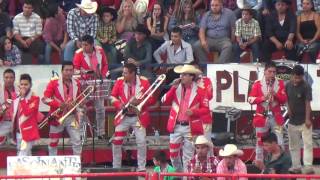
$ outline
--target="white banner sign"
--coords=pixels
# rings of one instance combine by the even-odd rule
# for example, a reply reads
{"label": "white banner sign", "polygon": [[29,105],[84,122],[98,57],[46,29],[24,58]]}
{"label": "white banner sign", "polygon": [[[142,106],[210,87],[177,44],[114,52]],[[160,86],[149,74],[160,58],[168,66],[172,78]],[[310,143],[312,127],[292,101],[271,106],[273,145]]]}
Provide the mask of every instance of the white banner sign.
{"label": "white banner sign", "polygon": [[49,175],[70,174],[81,174],[81,163],[80,156],[8,156],[7,159],[7,175]]}
{"label": "white banner sign", "polygon": [[[210,103],[210,107],[213,111],[219,106],[228,106],[237,108],[243,110],[251,110],[251,105],[247,102],[249,87],[249,80],[253,82],[257,79],[263,78],[264,67],[253,64],[211,64],[207,66],[207,76],[211,79],[213,86],[213,99]],[[312,87],[313,100],[311,104],[313,111],[320,111],[320,103],[318,99],[320,96],[320,88],[319,84],[320,80],[320,70],[318,65],[307,65],[301,64],[305,68],[307,80]],[[257,73],[259,75],[257,78]]]}

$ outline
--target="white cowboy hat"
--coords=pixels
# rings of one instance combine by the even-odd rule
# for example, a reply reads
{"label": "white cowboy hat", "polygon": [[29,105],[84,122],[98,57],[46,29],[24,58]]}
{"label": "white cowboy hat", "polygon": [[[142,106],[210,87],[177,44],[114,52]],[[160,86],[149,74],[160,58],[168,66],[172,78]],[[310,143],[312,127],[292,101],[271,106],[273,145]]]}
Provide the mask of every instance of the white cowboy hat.
{"label": "white cowboy hat", "polygon": [[199,145],[203,144],[208,146],[208,147],[212,148],[213,146],[212,142],[208,140],[205,136],[201,135],[197,137],[195,143],[195,145]]}
{"label": "white cowboy hat", "polygon": [[84,11],[89,14],[92,14],[96,12],[98,6],[97,2],[89,0],[82,0],[81,3],[82,4],[77,4],[75,5]]}
{"label": "white cowboy hat", "polygon": [[244,155],[243,154],[243,151],[238,149],[236,145],[232,144],[226,144],[224,147],[224,149],[220,149],[219,154],[219,156],[226,157],[235,155],[240,156]]}
{"label": "white cowboy hat", "polygon": [[198,75],[202,73],[199,69],[192,65],[188,65],[186,64],[184,65],[177,66],[174,68],[174,72],[179,73],[177,74],[185,73],[194,74]]}

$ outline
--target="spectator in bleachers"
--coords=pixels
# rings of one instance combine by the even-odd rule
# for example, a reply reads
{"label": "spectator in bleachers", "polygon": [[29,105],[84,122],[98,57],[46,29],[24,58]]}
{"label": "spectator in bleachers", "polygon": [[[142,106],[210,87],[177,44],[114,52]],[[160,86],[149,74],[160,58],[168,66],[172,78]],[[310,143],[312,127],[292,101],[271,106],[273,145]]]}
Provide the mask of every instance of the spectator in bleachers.
{"label": "spectator in bleachers", "polygon": [[121,4],[120,8],[118,12],[118,18],[116,24],[116,28],[117,32],[119,35],[120,39],[124,39],[124,40],[128,41],[133,37],[134,31],[137,26],[139,23],[133,4],[132,0],[124,0]]}
{"label": "spectator in bleachers", "polygon": [[59,5],[61,6],[64,11],[64,12],[68,12],[72,9],[76,7],[76,4],[81,2],[81,0],[55,0],[58,1]]}
{"label": "spectator in bleachers", "polygon": [[236,22],[236,31],[235,29],[236,42],[234,46],[235,59],[235,63],[236,62],[240,63],[241,53],[249,48],[252,52],[253,56],[253,61],[256,63],[259,57],[259,44],[258,42],[261,36],[261,33],[258,21],[256,21],[253,17],[253,10],[249,8],[245,8],[243,9],[242,10],[242,18],[238,19]]}
{"label": "spectator in bleachers", "polygon": [[297,34],[298,45],[297,43],[299,59],[301,61],[303,53],[304,52],[308,52],[309,56],[311,62],[316,62],[316,57],[320,47],[320,43],[319,39],[320,35],[320,17],[318,13],[314,11],[314,5],[312,0],[302,0],[302,11],[300,15],[298,16],[297,21]]}
{"label": "spectator in bleachers", "polygon": [[191,44],[192,44],[198,40],[198,34],[199,28],[197,18],[194,11],[192,0],[183,0],[181,6],[175,14],[175,15],[171,17],[169,23],[168,28],[171,32],[174,27],[179,26],[182,30],[182,36],[183,40]]}
{"label": "spectator in bleachers", "polygon": [[150,31],[142,24],[138,24],[135,30],[134,34],[134,38],[133,38],[128,42],[126,48],[125,46],[124,56],[128,63],[132,63],[139,67],[140,72],[137,72],[144,76],[148,77],[152,77],[152,73],[149,71],[149,67],[144,66],[150,64],[152,60],[152,48],[151,44],[148,39],[150,35]]}
{"label": "spectator in bleachers", "polygon": [[280,146],[277,141],[277,137],[273,132],[262,137],[263,147],[263,148],[267,155],[265,157],[263,162],[261,161],[254,161],[254,163],[261,171],[261,173],[266,174],[286,174],[290,173],[288,171],[291,166],[291,158],[289,154],[284,150]]}
{"label": "spectator in bleachers", "polygon": [[[213,146],[212,142],[207,139],[206,137],[201,135],[196,138],[195,145],[195,149],[196,153],[188,163],[187,169],[189,173],[216,173],[217,167],[218,166],[219,160],[216,156],[210,155],[210,151],[213,147]],[[189,180],[194,180],[199,179],[196,177],[190,177]]]}
{"label": "spectator in bleachers", "polygon": [[252,14],[253,18],[257,18],[258,11],[259,13],[261,9],[263,4],[263,0],[237,0],[237,5],[238,9],[236,10],[235,11],[237,19],[240,18],[241,18],[242,13],[241,13],[242,11],[241,10],[245,8],[250,9],[252,10]]}
{"label": "spectator in bleachers", "polygon": [[[177,27],[176,27],[172,29],[171,34],[171,40],[164,43],[153,53],[153,55],[156,60],[159,64],[185,64],[190,63],[194,61],[193,52],[191,45],[183,40],[182,39],[182,32],[181,28]],[[175,73],[173,70],[173,66],[171,67],[161,67],[166,69],[167,78],[166,82],[170,83],[175,79],[179,77],[179,74]]]}
{"label": "spectator in bleachers", "polygon": [[117,13],[115,9],[107,7],[103,7],[101,12],[100,14],[100,18],[97,33],[97,38],[98,40],[105,52],[108,56],[109,64],[116,64],[117,62],[117,51],[114,45],[117,39],[117,34],[115,25],[115,21],[117,17]]}
{"label": "spectator in bleachers", "polygon": [[1,38],[0,47],[0,66],[14,66],[20,64],[21,64],[21,54],[19,49],[14,45],[13,44],[11,39],[7,37],[6,37],[2,39]]}
{"label": "spectator in bleachers", "polygon": [[[208,0],[192,0],[192,7],[194,10],[196,15],[201,15],[207,10],[207,6]],[[175,2],[175,6],[174,8],[175,12],[180,11],[181,11],[182,5],[184,2],[184,0],[176,0]]]}
{"label": "spectator in bleachers", "polygon": [[227,8],[233,11],[237,9],[238,7],[237,6],[237,2],[236,1],[238,0],[223,0],[223,7],[226,8]]}
{"label": "spectator in bleachers", "polygon": [[29,52],[34,56],[38,58],[38,62],[39,62],[43,63],[44,43],[41,39],[42,31],[42,21],[40,17],[40,16],[33,12],[33,10],[32,1],[28,0],[25,0],[24,4],[23,5],[23,12],[15,16],[13,20],[13,30],[15,42],[19,49],[25,52]]}
{"label": "spectator in bleachers", "polygon": [[96,0],[97,4],[98,2],[99,7],[103,7],[103,6],[112,8],[117,10],[119,9],[121,4],[121,0]]}
{"label": "spectator in bleachers", "polygon": [[4,12],[4,9],[0,8],[0,38],[4,36],[8,36],[9,35],[8,32],[10,32],[12,28],[12,23],[10,18],[6,12]]}
{"label": "spectator in bleachers", "polygon": [[66,29],[66,22],[65,17],[63,13],[63,10],[59,8],[57,4],[55,5],[51,5],[48,7],[49,13],[49,18],[46,19],[43,32],[43,38],[46,43],[45,52],[45,62],[46,64],[50,64],[51,56],[52,49],[53,49],[59,53],[60,57],[60,61],[63,61],[63,53],[66,45],[68,41],[68,37]]}
{"label": "spectator in bleachers", "polygon": [[[153,162],[155,166],[154,168],[154,172],[161,173],[172,173],[176,172],[176,169],[170,165],[167,161],[166,153],[163,151],[156,151],[156,152],[153,157]],[[163,180],[174,180],[177,178],[170,176],[165,176]]]}
{"label": "spectator in bleachers", "polygon": [[7,0],[8,4],[7,8],[8,8],[7,10],[10,17],[13,18],[14,16],[22,11],[22,7],[24,3],[24,0]]}
{"label": "spectator in bleachers", "polygon": [[81,37],[85,35],[89,35],[93,37],[93,38],[97,38],[96,37],[98,22],[98,18],[96,14],[95,13],[97,9],[97,2],[94,2],[90,0],[82,0],[80,4],[75,4],[78,6],[75,8],[70,10],[67,16],[67,31],[69,35],[70,39],[66,45],[64,53],[64,61],[72,61],[73,59],[74,53],[76,49],[81,48],[81,40],[80,42]]}
{"label": "spectator in bleachers", "polygon": [[236,18],[234,12],[226,8],[223,8],[222,0],[211,0],[211,10],[209,11],[202,17],[200,25],[199,38],[200,40],[195,43],[194,48],[195,53],[197,60],[203,63],[207,63],[208,59],[208,54],[211,51],[218,51],[220,55],[216,63],[223,63],[232,62],[233,57],[232,48],[232,41],[234,40],[235,24]]}
{"label": "spectator in bleachers", "polygon": [[266,62],[270,61],[273,52],[281,50],[284,50],[287,59],[296,60],[296,52],[294,46],[294,38],[296,30],[296,23],[297,23],[295,14],[294,14],[289,10],[289,6],[291,2],[290,0],[276,0],[275,8],[276,6],[276,11],[272,12],[268,18],[267,16],[266,29],[266,39],[263,45],[264,50],[262,54],[262,61]]}
{"label": "spectator in bleachers", "polygon": [[0,12],[6,12],[8,7],[8,3],[7,0],[0,0]]}
{"label": "spectator in bleachers", "polygon": [[[232,144],[226,144],[223,149],[220,149],[219,154],[219,156],[223,158],[219,163],[217,167],[217,174],[247,174],[247,169],[245,163],[240,159],[240,155],[241,156],[244,154],[242,150],[238,149],[236,145]],[[229,178],[222,177],[218,177],[217,180],[225,180]],[[242,178],[239,178],[239,180],[247,180],[247,178]]]}
{"label": "spectator in bleachers", "polygon": [[164,12],[162,7],[159,3],[155,3],[157,4],[154,4],[151,14],[147,19],[147,26],[151,34],[149,39],[152,45],[152,47],[153,51],[160,47],[161,45],[164,41],[165,40],[164,37],[165,36],[167,32],[168,20],[167,16],[164,15]]}
{"label": "spectator in bleachers", "polygon": [[267,17],[269,16],[271,12],[273,12],[275,8],[274,7],[274,0],[262,0],[262,6],[260,10],[257,15],[257,19],[259,22],[262,36],[262,40],[264,40],[266,39],[265,32],[265,28],[266,30],[265,26]]}

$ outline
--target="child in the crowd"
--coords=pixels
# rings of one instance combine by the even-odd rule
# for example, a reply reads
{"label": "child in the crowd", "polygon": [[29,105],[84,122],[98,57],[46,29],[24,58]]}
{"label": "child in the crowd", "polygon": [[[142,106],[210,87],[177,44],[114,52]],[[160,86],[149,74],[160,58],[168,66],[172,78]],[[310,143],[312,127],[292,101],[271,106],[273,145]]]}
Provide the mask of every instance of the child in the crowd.
{"label": "child in the crowd", "polygon": [[103,7],[100,15],[100,19],[98,28],[97,33],[97,38],[108,57],[108,60],[109,64],[116,64],[117,62],[117,51],[114,45],[117,39],[116,34],[115,19],[116,21],[117,15],[116,10],[108,7]]}
{"label": "child in the crowd", "polygon": [[14,66],[20,64],[21,64],[21,53],[19,49],[14,45],[9,37],[6,37],[2,39],[0,43],[0,66]]}
{"label": "child in the crowd", "polygon": [[[155,164],[154,171],[155,172],[159,173],[162,172],[166,172],[171,173],[176,172],[175,168],[168,164],[166,156],[166,153],[163,151],[157,151],[154,155],[153,160],[154,166]],[[174,180],[175,178],[176,177],[169,176],[168,177],[164,177],[164,180]]]}

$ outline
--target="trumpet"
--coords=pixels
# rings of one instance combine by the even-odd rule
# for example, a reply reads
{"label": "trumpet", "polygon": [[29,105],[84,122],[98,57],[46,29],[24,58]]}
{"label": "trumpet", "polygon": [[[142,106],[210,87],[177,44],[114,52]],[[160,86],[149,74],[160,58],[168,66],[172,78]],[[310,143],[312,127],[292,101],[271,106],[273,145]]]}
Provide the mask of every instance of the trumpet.
{"label": "trumpet", "polygon": [[[166,75],[165,74],[161,74],[149,88],[143,93],[142,92],[141,93],[142,89],[139,89],[138,95],[136,97],[132,97],[124,107],[124,108],[119,111],[116,115],[114,120],[114,124],[116,125],[120,124],[121,120],[124,118],[128,111],[128,109],[129,107],[134,109],[137,114],[138,114],[141,112],[142,108],[147,101],[154,93],[160,86],[164,81],[166,79]],[[143,100],[136,106],[131,104],[134,99]]]}
{"label": "trumpet", "polygon": [[[62,117],[58,119],[59,124],[63,124],[64,121],[66,117],[67,117],[91,94],[94,90],[94,86],[89,86],[83,91],[82,91],[80,95],[76,97],[77,98],[69,103],[72,105],[72,108],[68,110],[64,115],[64,109],[61,107],[60,107],[52,113],[39,124],[38,127],[40,129],[42,129],[47,123],[55,118]],[[60,115],[63,114],[63,116]]]}

